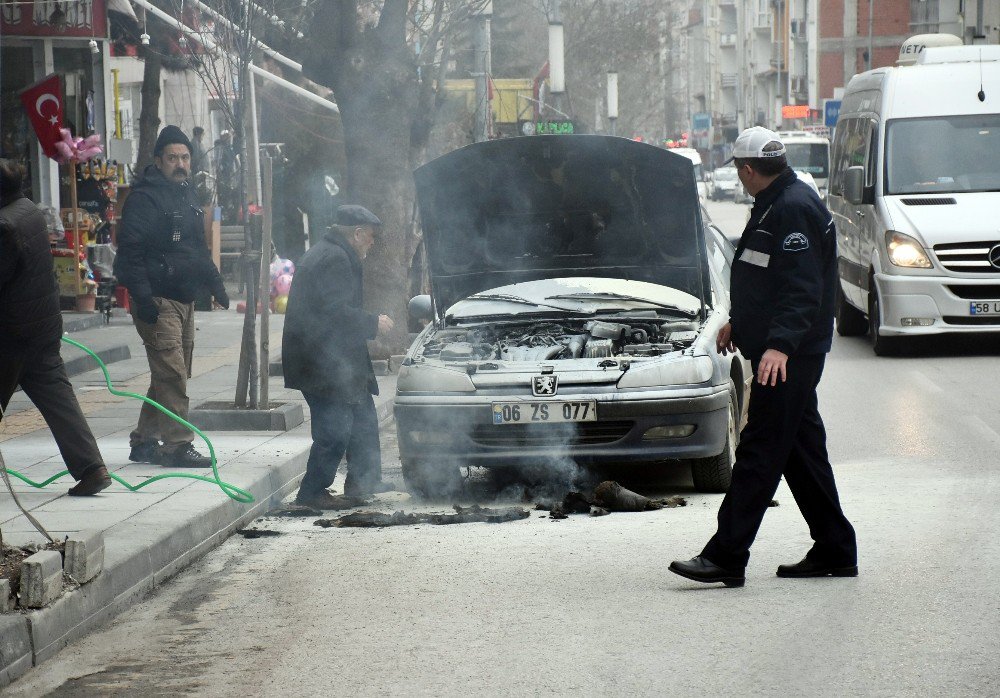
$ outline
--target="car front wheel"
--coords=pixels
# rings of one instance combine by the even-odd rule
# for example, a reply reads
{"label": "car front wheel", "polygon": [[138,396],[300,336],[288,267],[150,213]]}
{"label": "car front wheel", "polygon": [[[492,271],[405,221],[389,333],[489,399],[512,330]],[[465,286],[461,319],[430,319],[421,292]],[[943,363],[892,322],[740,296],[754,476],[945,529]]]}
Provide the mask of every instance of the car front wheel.
{"label": "car front wheel", "polygon": [[892,356],[898,354],[900,349],[900,338],[881,335],[881,301],[874,278],[871,278],[869,296],[869,330],[873,351],[877,356]]}
{"label": "car front wheel", "polygon": [[719,455],[708,458],[694,459],[691,464],[693,484],[696,490],[700,492],[711,493],[723,493],[728,491],[732,478],[733,465],[736,459],[736,449],[739,439],[739,407],[735,384],[730,379],[730,400],[725,447]]}
{"label": "car front wheel", "polygon": [[868,329],[868,321],[863,313],[849,304],[846,299],[841,285],[838,280],[836,293],[835,310],[836,326],[838,334],[845,337],[864,335]]}

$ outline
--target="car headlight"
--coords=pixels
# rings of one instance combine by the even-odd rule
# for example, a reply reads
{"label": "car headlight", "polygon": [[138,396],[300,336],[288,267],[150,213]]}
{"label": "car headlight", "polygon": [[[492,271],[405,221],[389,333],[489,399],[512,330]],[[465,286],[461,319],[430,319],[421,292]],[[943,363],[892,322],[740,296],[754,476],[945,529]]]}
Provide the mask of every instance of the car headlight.
{"label": "car headlight", "polygon": [[931,268],[932,264],[919,241],[908,235],[896,231],[888,230],[885,235],[886,243],[889,259],[895,266],[910,268]]}
{"label": "car headlight", "polygon": [[438,392],[446,393],[463,392],[475,392],[475,386],[466,372],[447,368],[419,364],[408,366],[401,366],[398,374],[397,387],[397,392],[421,392],[425,393]]}
{"label": "car headlight", "polygon": [[694,357],[684,357],[666,361],[655,360],[639,364],[633,363],[631,367],[619,380],[617,385],[619,389],[631,389],[654,388],[664,386],[701,384],[711,379],[713,372],[713,362],[708,356],[698,356]]}

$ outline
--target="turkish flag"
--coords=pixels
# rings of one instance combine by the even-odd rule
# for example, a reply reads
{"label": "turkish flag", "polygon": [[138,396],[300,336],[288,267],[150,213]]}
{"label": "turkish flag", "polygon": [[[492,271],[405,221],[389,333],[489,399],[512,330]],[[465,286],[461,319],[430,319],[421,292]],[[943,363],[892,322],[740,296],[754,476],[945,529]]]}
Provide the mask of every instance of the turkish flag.
{"label": "turkish flag", "polygon": [[58,74],[53,74],[21,92],[20,97],[30,119],[44,153],[47,157],[55,159],[58,153],[55,148],[55,143],[61,139],[59,131],[62,126],[63,108],[60,80]]}

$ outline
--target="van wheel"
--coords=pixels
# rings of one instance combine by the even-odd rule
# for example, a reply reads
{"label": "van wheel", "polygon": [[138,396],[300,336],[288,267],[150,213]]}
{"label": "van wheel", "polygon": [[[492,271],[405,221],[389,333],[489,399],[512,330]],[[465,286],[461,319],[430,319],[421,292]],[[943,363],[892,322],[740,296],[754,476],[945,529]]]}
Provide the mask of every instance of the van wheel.
{"label": "van wheel", "polygon": [[730,379],[730,402],[725,446],[721,454],[713,457],[696,459],[692,460],[691,467],[693,483],[696,491],[708,493],[723,493],[727,492],[731,483],[737,445],[739,440],[740,422],[738,401],[735,385]]}
{"label": "van wheel", "polygon": [[406,459],[401,462],[403,479],[408,492],[415,497],[426,500],[448,500],[462,495],[463,481],[460,469],[457,465],[446,463],[430,463],[423,461]]}
{"label": "van wheel", "polygon": [[874,353],[879,356],[893,356],[899,353],[900,340],[895,337],[881,336],[881,303],[877,287],[874,278],[870,278],[869,305],[869,333]]}
{"label": "van wheel", "polygon": [[845,337],[864,335],[868,330],[869,323],[864,314],[859,310],[850,305],[845,298],[842,286],[838,280],[836,289],[835,312],[836,326],[838,334]]}

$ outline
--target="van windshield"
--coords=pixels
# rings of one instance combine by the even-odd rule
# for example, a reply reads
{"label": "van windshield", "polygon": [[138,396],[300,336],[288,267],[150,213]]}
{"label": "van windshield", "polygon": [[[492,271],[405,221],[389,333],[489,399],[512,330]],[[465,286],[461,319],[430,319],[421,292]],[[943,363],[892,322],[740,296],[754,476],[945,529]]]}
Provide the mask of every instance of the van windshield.
{"label": "van windshield", "polygon": [[1000,191],[1000,171],[996,164],[1000,158],[1000,114],[989,114],[895,120],[888,122],[886,146],[886,194],[948,193]]}
{"label": "van windshield", "polygon": [[825,143],[786,143],[786,158],[791,168],[807,172],[815,178],[827,178],[829,167],[829,145]]}

